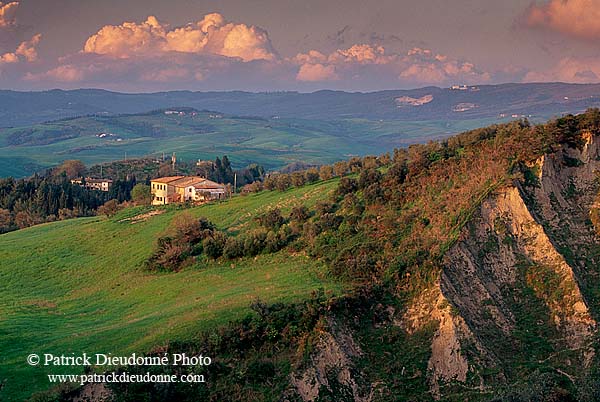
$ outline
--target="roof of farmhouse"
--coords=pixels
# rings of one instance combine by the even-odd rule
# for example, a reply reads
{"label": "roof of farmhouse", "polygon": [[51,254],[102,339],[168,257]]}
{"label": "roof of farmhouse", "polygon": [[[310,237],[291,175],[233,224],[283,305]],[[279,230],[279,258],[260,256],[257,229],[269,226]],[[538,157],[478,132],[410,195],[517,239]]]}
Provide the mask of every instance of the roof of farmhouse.
{"label": "roof of farmhouse", "polygon": [[186,176],[170,176],[166,177],[163,177],[155,179],[152,179],[151,182],[161,183],[166,184],[173,184],[171,183],[175,181],[183,178]]}
{"label": "roof of farmhouse", "polygon": [[224,185],[215,182],[202,177],[196,176],[170,176],[168,177],[164,177],[151,180],[152,182],[172,185],[173,186],[183,188],[190,187],[194,187],[198,189],[220,189],[224,188]]}

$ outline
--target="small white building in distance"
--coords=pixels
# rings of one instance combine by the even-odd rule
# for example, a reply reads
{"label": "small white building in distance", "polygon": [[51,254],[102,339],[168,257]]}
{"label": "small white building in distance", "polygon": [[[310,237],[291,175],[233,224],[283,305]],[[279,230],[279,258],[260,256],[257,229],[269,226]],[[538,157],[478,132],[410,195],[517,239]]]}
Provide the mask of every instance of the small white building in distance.
{"label": "small white building in distance", "polygon": [[97,179],[88,177],[86,178],[71,179],[71,184],[76,184],[84,187],[90,189],[103,191],[108,192],[113,181],[109,179]]}

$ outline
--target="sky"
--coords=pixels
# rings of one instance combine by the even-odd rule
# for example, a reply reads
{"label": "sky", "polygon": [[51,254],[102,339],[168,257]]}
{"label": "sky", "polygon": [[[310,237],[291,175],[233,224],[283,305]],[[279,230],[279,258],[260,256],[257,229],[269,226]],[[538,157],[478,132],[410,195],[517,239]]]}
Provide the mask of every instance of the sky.
{"label": "sky", "polygon": [[365,91],[465,84],[478,85],[508,82],[533,82],[556,81],[579,83],[600,82],[600,0],[417,0],[169,0],[19,0],[0,2],[0,88],[23,90],[98,88],[127,92],[144,92],[168,90],[189,90],[312,91],[322,89]]}

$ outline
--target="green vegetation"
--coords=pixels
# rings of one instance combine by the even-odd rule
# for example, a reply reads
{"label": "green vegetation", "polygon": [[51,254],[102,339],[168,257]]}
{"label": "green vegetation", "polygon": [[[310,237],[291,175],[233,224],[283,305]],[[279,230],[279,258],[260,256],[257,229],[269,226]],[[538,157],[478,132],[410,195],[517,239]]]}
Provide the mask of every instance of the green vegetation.
{"label": "green vegetation", "polygon": [[207,217],[222,230],[243,231],[255,225],[250,217],[268,208],[278,207],[288,211],[296,203],[312,204],[329,193],[335,185],[335,180],[281,193],[271,192],[236,198],[228,202],[187,209],[166,208],[164,213],[134,223],[128,219],[147,212],[148,208],[139,207],[126,209],[110,219],[92,217],[46,224],[0,236],[0,318],[0,347],[1,351],[0,378],[7,381],[1,392],[3,399],[18,400],[49,386],[44,376],[50,371],[37,367],[31,368],[24,363],[28,353],[110,352],[114,354],[145,350],[180,339],[189,339],[200,330],[214,327],[245,316],[252,301],[258,298],[270,303],[300,301],[320,287],[337,293],[339,286],[327,278],[322,264],[300,255],[292,256],[287,253],[274,254],[224,263],[204,260],[177,273],[155,274],[143,270],[143,262],[149,256],[157,237],[165,232],[174,218],[182,213]]}
{"label": "green vegetation", "polygon": [[[401,322],[408,303],[425,290],[435,290],[449,249],[475,228],[463,229],[477,219],[482,202],[500,188],[517,183],[535,188],[535,172],[526,168],[546,152],[562,151],[563,147],[582,148],[582,132],[600,133],[600,111],[594,110],[579,116],[568,116],[537,127],[524,120],[470,131],[446,140],[394,150],[393,155],[369,156],[302,172],[271,174],[261,185],[248,188],[243,197],[195,208],[182,205],[155,210],[149,207],[127,208],[109,219],[89,218],[40,226],[0,237],[0,258],[6,262],[0,277],[1,311],[0,332],[8,334],[8,366],[14,368],[8,375],[20,385],[12,373],[43,379],[43,373],[19,364],[32,349],[43,343],[51,351],[139,351],[203,351],[223,357],[222,365],[209,369],[215,380],[206,388],[182,390],[175,386],[140,385],[115,388],[117,401],[152,400],[159,390],[173,400],[190,401],[200,399],[277,400],[289,384],[289,374],[309,366],[321,334],[334,332],[337,324],[364,349],[351,368],[367,375],[352,374],[360,385],[381,384],[381,400],[409,399],[430,400],[431,390],[427,372],[431,341],[437,326],[432,313],[435,305],[427,305],[413,333]],[[523,260],[520,276],[497,292],[515,323],[507,332],[494,322],[492,299],[482,315],[447,297],[454,318],[483,318],[482,322],[465,322],[473,343],[460,346],[476,369],[493,356],[494,365],[469,372],[467,382],[443,381],[442,390],[448,400],[481,399],[508,384],[528,379],[520,395],[529,395],[539,384],[546,394],[570,397],[578,391],[545,371],[569,367],[570,374],[579,364],[574,353],[561,351],[560,331],[553,325],[547,299],[552,303],[569,291],[541,266]],[[509,223],[497,218],[493,223],[494,239],[478,239],[472,263],[486,269],[486,257],[514,244]],[[352,400],[352,390],[331,372],[325,373],[330,385],[320,384],[323,400]],[[323,286],[337,297],[313,293]],[[477,388],[481,378],[488,389]]]}
{"label": "green vegetation", "polygon": [[331,121],[237,117],[215,112],[195,112],[188,108],[176,108],[187,112],[185,116],[167,115],[162,111],[135,115],[79,117],[20,128],[0,129],[0,170],[0,177],[12,176],[21,177],[58,164],[67,159],[78,159],[89,165],[124,159],[175,153],[179,160],[194,161],[198,159],[212,160],[218,155],[227,154],[239,169],[251,163],[257,163],[270,170],[277,169],[294,162],[318,164],[329,163],[346,158],[350,155],[379,154],[394,148],[448,135],[492,123],[496,119],[483,119],[445,122],[436,120],[419,122],[389,120],[385,121],[356,119]]}

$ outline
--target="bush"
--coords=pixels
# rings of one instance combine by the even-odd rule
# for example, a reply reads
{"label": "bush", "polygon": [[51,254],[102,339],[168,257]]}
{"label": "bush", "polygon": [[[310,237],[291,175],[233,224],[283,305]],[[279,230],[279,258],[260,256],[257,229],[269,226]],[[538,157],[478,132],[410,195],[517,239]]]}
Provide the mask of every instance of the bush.
{"label": "bush", "polygon": [[146,267],[151,270],[160,270],[175,271],[181,268],[182,263],[189,257],[200,254],[203,250],[203,240],[213,236],[215,232],[215,225],[203,217],[197,219],[187,213],[176,216],[171,225],[171,235],[160,237],[157,242],[156,250],[146,262]]}
{"label": "bush", "polygon": [[339,253],[331,264],[333,274],[342,277],[355,280],[358,279],[368,279],[372,276],[377,273],[377,261],[378,251],[375,246],[364,244],[347,249]]}
{"label": "bush", "polygon": [[290,220],[297,222],[305,222],[310,216],[309,212],[306,206],[302,205],[298,205],[300,206],[294,206],[291,211],[290,216]]}
{"label": "bush", "polygon": [[268,253],[273,253],[278,251],[282,249],[287,246],[292,237],[291,228],[287,225],[283,225],[278,232],[272,231],[268,231],[265,241],[265,251]]}
{"label": "bush", "polygon": [[131,191],[132,200],[135,204],[140,205],[147,205],[151,204],[153,197],[151,191],[150,186],[143,184],[136,184]]}
{"label": "bush", "polygon": [[340,181],[336,190],[336,194],[341,195],[349,194],[350,193],[354,193],[357,189],[358,188],[357,181],[354,179],[345,177],[340,180]]}
{"label": "bush", "polygon": [[328,180],[332,178],[333,176],[333,169],[331,166],[327,165],[320,166],[319,175],[321,179],[322,180]]}
{"label": "bush", "polygon": [[223,250],[223,256],[229,259],[234,259],[240,257],[244,255],[244,242],[236,237],[228,237],[226,241]]}
{"label": "bush", "polygon": [[254,256],[259,254],[263,251],[265,247],[265,243],[267,235],[266,231],[258,229],[248,233],[245,238],[244,243],[244,254],[247,256]]}
{"label": "bush", "polygon": [[358,186],[360,189],[364,189],[374,184],[379,184],[381,180],[382,176],[378,170],[374,169],[366,169],[361,171],[358,182]]}
{"label": "bush", "polygon": [[308,184],[313,183],[319,180],[320,177],[319,172],[316,168],[309,168],[305,173],[305,179]]}
{"label": "bush", "polygon": [[260,215],[256,218],[260,225],[266,228],[266,229],[275,230],[285,223],[285,219],[282,215],[280,210],[277,208],[269,210],[268,211]]}
{"label": "bush", "polygon": [[216,259],[223,255],[224,248],[227,240],[227,236],[222,232],[214,231],[211,236],[205,238],[202,242],[203,251],[207,256],[211,258]]}
{"label": "bush", "polygon": [[325,200],[323,200],[316,203],[315,208],[318,214],[318,215],[322,215],[326,213],[331,213],[335,212],[336,208],[336,206],[333,202]]}
{"label": "bush", "polygon": [[302,172],[293,172],[291,176],[291,182],[294,187],[300,187],[304,185],[305,185],[306,181],[305,176]]}
{"label": "bush", "polygon": [[119,211],[120,207],[117,200],[113,199],[108,201],[101,206],[97,210],[99,215],[104,215],[108,217],[112,217],[113,216]]}
{"label": "bush", "polygon": [[336,176],[343,177],[347,173],[349,168],[348,163],[349,162],[343,161],[339,161],[334,164],[333,169]]}
{"label": "bush", "polygon": [[276,189],[280,191],[284,191],[288,189],[290,187],[291,183],[290,175],[286,174],[281,174],[277,176],[275,185]]}

